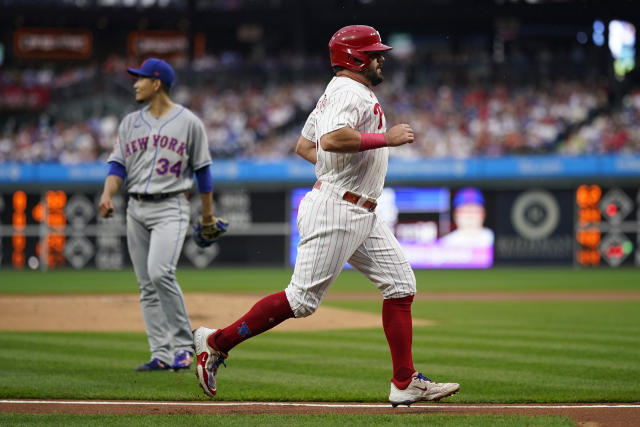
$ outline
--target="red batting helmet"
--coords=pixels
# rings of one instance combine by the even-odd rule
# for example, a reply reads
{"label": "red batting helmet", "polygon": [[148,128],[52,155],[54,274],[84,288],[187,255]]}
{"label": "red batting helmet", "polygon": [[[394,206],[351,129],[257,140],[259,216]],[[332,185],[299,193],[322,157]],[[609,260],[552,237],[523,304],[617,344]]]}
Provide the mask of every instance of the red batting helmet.
{"label": "red batting helmet", "polygon": [[392,48],[381,43],[381,38],[377,30],[369,26],[361,25],[350,25],[339,30],[334,34],[329,43],[330,58],[332,66],[339,66],[350,70],[359,72],[365,70],[369,65],[371,61],[366,52],[391,50]]}

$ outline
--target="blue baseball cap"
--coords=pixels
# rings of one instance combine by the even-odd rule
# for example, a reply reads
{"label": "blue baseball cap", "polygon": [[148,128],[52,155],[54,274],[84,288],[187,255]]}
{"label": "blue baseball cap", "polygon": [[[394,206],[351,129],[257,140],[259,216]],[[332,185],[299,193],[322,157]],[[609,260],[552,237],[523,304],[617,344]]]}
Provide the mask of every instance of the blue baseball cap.
{"label": "blue baseball cap", "polygon": [[147,58],[141,65],[139,69],[129,68],[128,67],[127,72],[135,76],[140,76],[153,78],[157,78],[169,87],[171,87],[175,78],[175,72],[169,64],[163,60],[156,58]]}
{"label": "blue baseball cap", "polygon": [[478,189],[471,187],[466,187],[459,190],[456,194],[453,200],[453,207],[455,208],[461,205],[468,204],[477,204],[484,205],[484,199],[482,193]]}

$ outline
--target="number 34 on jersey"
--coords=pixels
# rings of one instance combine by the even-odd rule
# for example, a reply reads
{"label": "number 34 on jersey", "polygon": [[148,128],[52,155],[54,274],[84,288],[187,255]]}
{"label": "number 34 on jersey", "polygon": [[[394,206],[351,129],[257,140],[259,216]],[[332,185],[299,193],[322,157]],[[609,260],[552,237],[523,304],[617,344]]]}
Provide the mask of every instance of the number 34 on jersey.
{"label": "number 34 on jersey", "polygon": [[[187,147],[187,142],[179,142],[178,139],[164,135],[153,134],[151,137],[147,136],[135,139],[125,144],[125,157],[129,157],[141,151],[152,149],[170,150],[179,156],[183,156]],[[169,173],[173,174],[179,178],[182,168],[182,159],[172,163],[167,157],[160,157],[156,163],[155,172],[160,175],[165,175]],[[152,142],[149,144],[150,138]]]}

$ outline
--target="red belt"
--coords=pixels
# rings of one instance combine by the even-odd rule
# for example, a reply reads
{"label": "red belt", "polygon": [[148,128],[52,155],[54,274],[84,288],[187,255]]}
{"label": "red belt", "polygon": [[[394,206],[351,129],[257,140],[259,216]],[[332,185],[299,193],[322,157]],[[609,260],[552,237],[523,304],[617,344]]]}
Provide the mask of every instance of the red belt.
{"label": "red belt", "polygon": [[[351,191],[346,191],[343,196],[342,199],[349,202],[354,204],[358,204],[362,196],[355,193],[349,192]],[[374,212],[377,206],[377,202],[370,200],[366,200],[361,206],[370,212]],[[314,185],[314,189],[320,189],[322,185],[322,181],[317,181]]]}

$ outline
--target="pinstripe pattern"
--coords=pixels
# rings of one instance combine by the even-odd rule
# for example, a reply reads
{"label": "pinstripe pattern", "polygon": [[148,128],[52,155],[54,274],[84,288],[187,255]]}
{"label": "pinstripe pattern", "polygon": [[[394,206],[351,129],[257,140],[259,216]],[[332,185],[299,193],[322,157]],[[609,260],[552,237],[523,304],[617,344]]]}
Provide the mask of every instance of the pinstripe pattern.
{"label": "pinstripe pattern", "polygon": [[381,292],[384,298],[399,298],[416,294],[415,276],[399,244],[391,231],[377,215],[342,199],[344,192],[349,191],[375,199],[382,193],[387,168],[388,148],[384,148],[349,154],[325,152],[318,143],[322,135],[344,127],[349,127],[361,132],[374,133],[386,131],[386,125],[380,109],[379,115],[374,113],[378,100],[370,89],[346,77],[334,77],[303,127],[302,136],[316,143],[317,153],[316,174],[322,185],[320,189],[314,189],[305,196],[299,206],[297,224],[301,238],[292,279],[285,291],[289,302],[296,317],[306,317],[315,311],[347,261],[368,277]]}
{"label": "pinstripe pattern", "polygon": [[415,294],[416,290],[415,276],[406,257],[400,245],[390,229],[377,215],[374,227],[363,243],[356,251],[348,261],[351,265],[370,279],[381,292],[384,298],[400,298]]}
{"label": "pinstripe pattern", "polygon": [[[309,139],[318,142],[323,135],[344,127],[349,127],[360,132],[371,133],[381,133],[386,131],[386,120],[382,116],[382,124],[379,129],[380,116],[373,113],[378,100],[374,93],[367,87],[347,77],[334,77],[327,87],[316,108],[309,116],[314,118],[304,127],[307,128],[314,124],[314,131],[307,129],[307,135],[314,137]],[[325,152],[320,145],[316,143],[318,159],[316,166],[316,175],[320,181],[332,183],[353,192],[375,198],[380,196],[384,183],[387,170],[388,156],[388,148],[384,148],[356,153],[335,153]]]}

